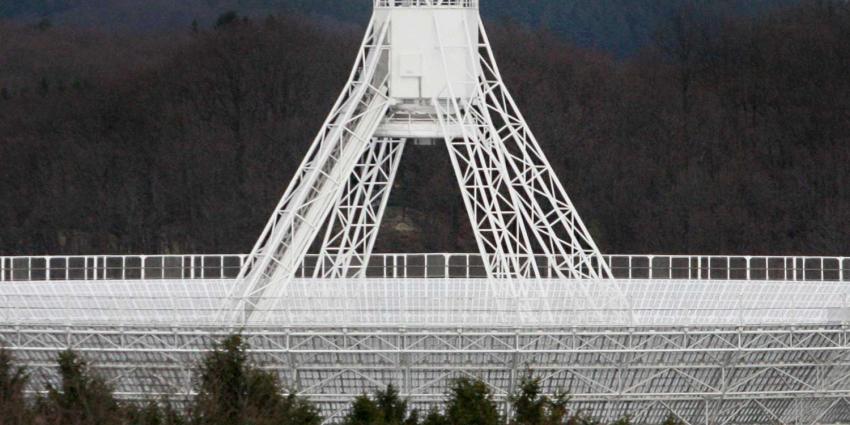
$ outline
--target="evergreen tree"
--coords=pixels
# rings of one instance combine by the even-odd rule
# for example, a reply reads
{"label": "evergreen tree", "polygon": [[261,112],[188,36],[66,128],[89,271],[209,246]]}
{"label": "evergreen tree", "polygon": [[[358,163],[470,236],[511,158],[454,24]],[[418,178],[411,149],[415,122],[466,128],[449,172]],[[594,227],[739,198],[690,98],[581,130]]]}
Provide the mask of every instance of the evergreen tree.
{"label": "evergreen tree", "polygon": [[391,383],[385,391],[377,391],[375,396],[378,406],[382,413],[384,419],[384,423],[388,425],[403,425],[407,419],[408,411],[407,402],[399,397],[399,392]]}
{"label": "evergreen tree", "polygon": [[662,424],[663,425],[684,425],[684,422],[679,419],[674,415],[670,414],[665,420]]}
{"label": "evergreen tree", "polygon": [[192,424],[200,425],[318,425],[322,420],[316,407],[292,395],[284,398],[276,377],[249,364],[247,356],[247,345],[240,336],[231,336],[225,340],[210,353],[200,366],[200,381],[198,385],[198,393],[192,409]]}
{"label": "evergreen tree", "polygon": [[451,425],[447,418],[435,409],[430,411],[428,415],[422,420],[422,425]]}
{"label": "evergreen tree", "polygon": [[577,412],[570,417],[566,422],[566,425],[600,425],[600,422],[589,415],[585,413],[581,412]]}
{"label": "evergreen tree", "polygon": [[31,410],[27,404],[24,395],[24,390],[29,380],[29,376],[23,367],[18,367],[14,365],[12,356],[4,349],[0,349],[0,418],[2,423],[8,425],[22,425],[31,423],[32,419]]}
{"label": "evergreen tree", "polygon": [[134,405],[128,405],[125,409],[125,420],[127,425],[183,425],[185,422],[182,416],[172,408],[170,404],[166,403],[161,405],[153,401],[151,401],[141,408]]}
{"label": "evergreen tree", "polygon": [[364,394],[355,398],[353,402],[350,410],[343,423],[346,425],[384,425],[384,421],[383,414],[375,401],[371,399],[368,395]]}
{"label": "evergreen tree", "polygon": [[452,383],[449,393],[449,398],[446,405],[446,420],[453,425],[497,425],[501,423],[501,419],[491,391],[487,385],[479,380],[473,380],[466,378],[459,378]]}
{"label": "evergreen tree", "polygon": [[58,388],[48,385],[48,394],[44,405],[45,411],[43,412],[48,419],[46,422],[67,425],[109,425],[122,423],[121,412],[118,404],[112,396],[112,390],[102,378],[91,373],[87,363],[71,350],[61,352],[58,358],[60,379],[60,384]]}
{"label": "evergreen tree", "polygon": [[526,377],[521,381],[519,394],[512,396],[511,399],[514,414],[513,423],[517,425],[540,425],[544,424],[547,408],[548,398],[544,396],[540,396],[540,384],[539,379],[533,379]]}
{"label": "evergreen tree", "polygon": [[347,425],[413,425],[419,423],[418,416],[418,412],[414,411],[408,412],[407,402],[400,398],[398,390],[393,385],[389,385],[385,390],[377,390],[372,398],[365,394],[357,397],[353,402],[351,409],[344,422]]}
{"label": "evergreen tree", "polygon": [[567,415],[567,404],[569,400],[565,394],[559,394],[553,399],[547,396],[541,395],[540,380],[529,377],[524,377],[521,382],[518,394],[513,395],[510,400],[512,404],[514,414],[511,422],[516,425],[549,425],[562,424]]}

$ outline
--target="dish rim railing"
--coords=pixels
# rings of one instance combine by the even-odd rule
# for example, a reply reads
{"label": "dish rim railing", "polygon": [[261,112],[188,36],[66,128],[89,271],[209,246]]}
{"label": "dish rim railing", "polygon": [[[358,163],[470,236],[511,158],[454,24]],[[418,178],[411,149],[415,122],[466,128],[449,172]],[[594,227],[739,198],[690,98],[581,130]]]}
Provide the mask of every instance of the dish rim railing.
{"label": "dish rim railing", "polygon": [[[237,276],[248,254],[187,254],[183,255],[94,255],[72,256],[0,256],[0,282],[41,281],[76,281],[180,279],[231,279]],[[692,255],[642,254],[604,254],[615,278],[627,280],[660,279],[705,280],[781,281],[850,281],[850,257],[830,256]],[[465,253],[407,253],[403,254],[373,254],[367,268],[367,278],[486,278],[480,255]],[[298,278],[313,277],[317,255],[310,255],[297,273]],[[554,278],[558,276],[547,265],[546,256],[536,256],[546,278]]]}

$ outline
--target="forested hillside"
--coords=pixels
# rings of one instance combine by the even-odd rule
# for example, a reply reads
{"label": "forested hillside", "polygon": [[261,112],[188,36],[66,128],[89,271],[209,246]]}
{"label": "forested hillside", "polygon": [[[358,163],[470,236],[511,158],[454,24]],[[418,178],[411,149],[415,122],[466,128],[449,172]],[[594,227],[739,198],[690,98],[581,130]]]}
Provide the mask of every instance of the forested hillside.
{"label": "forested hillside", "polygon": [[[554,35],[511,25],[488,25],[496,54],[516,99],[602,249],[608,252],[850,254],[850,13],[846,2],[818,1],[754,18],[713,20],[688,7],[664,20],[650,43],[629,58],[569,43]],[[355,28],[333,29],[306,16],[223,20],[218,27],[117,35],[103,31],[8,22],[0,24],[0,231],[0,254],[242,252],[249,250],[345,80],[361,33]],[[443,147],[409,149],[377,249],[384,251],[474,251],[474,244]]]}
{"label": "forested hillside", "polygon": [[[482,15],[495,22],[509,21],[536,30],[546,30],[580,46],[598,48],[620,56],[631,55],[650,42],[657,27],[672,15],[683,9],[692,9],[709,18],[760,16],[769,11],[785,6],[798,4],[800,0],[511,0],[481,0]],[[230,11],[257,18],[270,14],[285,15],[295,14],[306,15],[329,26],[344,23],[364,26],[369,17],[373,0],[146,0],[141,3],[137,0],[0,0],[0,16],[31,23],[46,19],[60,25],[71,25],[87,29],[157,32],[189,27],[193,23],[201,27],[212,26],[220,14]]]}

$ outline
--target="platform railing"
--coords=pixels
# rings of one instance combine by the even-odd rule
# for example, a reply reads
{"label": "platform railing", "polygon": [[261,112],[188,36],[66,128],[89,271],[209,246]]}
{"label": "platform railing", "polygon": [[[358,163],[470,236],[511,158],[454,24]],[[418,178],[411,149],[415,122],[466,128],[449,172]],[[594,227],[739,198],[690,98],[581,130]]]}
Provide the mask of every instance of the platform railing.
{"label": "platform railing", "polygon": [[478,0],[374,0],[374,8],[381,8],[408,7],[441,7],[464,8],[471,8],[478,7]]}
{"label": "platform railing", "polygon": [[[187,279],[231,279],[236,277],[247,256],[243,254],[226,255],[132,255],[110,256],[26,256],[0,257],[0,282],[17,281],[99,280]],[[628,279],[740,280],[749,281],[850,281],[850,257],[756,256],[619,255],[605,255],[615,278]],[[480,256],[476,254],[374,254],[366,268],[366,276],[376,278],[486,278],[486,271]],[[316,256],[309,256],[298,272],[297,277],[304,278],[312,277],[316,266]],[[536,261],[544,277],[553,278],[558,276],[545,256],[537,256]]]}

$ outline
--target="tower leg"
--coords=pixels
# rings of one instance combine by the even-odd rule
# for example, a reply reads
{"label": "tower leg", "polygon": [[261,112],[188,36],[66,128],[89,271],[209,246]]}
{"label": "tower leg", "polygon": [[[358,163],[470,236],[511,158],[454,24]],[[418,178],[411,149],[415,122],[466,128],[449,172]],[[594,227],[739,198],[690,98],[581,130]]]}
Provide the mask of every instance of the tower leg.
{"label": "tower leg", "polygon": [[504,84],[483,26],[479,24],[480,43],[475,50],[481,67],[480,90],[482,101],[494,121],[494,128],[498,129],[496,135],[504,152],[508,164],[509,180],[514,189],[522,198],[531,216],[528,222],[534,233],[540,235],[544,250],[550,253],[550,264],[560,276],[575,278],[612,278],[611,272],[606,262],[553,170],[537,141]]}
{"label": "tower leg", "polygon": [[[358,161],[368,148],[377,127],[385,116],[390,105],[387,85],[388,69],[379,66],[384,56],[389,23],[389,19],[382,22],[373,21],[369,27],[348,83],[316,139],[245,263],[228,298],[228,303],[218,315],[220,320],[233,324],[243,324],[249,321],[263,321],[274,309],[274,300],[284,292],[328,216],[335,202],[340,196]],[[262,310],[262,317],[252,317],[254,310]]]}
{"label": "tower leg", "polygon": [[358,163],[345,189],[335,205],[314,272],[314,277],[335,278],[364,276],[398,168],[405,145],[405,141],[401,139],[373,139]]}

